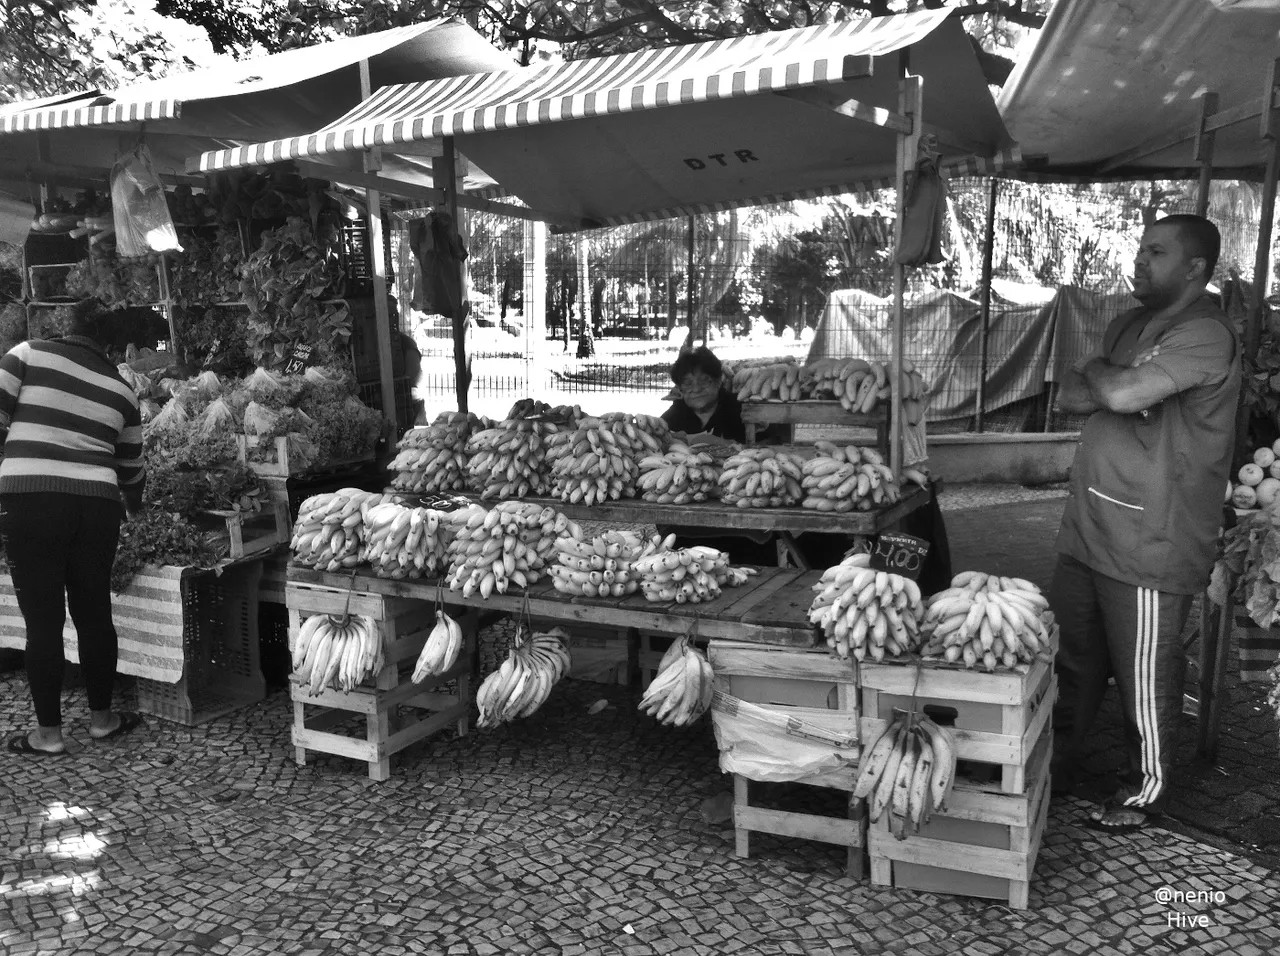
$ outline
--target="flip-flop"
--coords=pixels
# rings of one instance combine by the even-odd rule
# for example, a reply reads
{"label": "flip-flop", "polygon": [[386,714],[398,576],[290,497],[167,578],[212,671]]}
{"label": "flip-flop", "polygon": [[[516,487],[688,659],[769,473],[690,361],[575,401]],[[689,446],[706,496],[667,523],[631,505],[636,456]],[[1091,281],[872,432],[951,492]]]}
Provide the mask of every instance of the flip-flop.
{"label": "flip-flop", "polygon": [[[1146,828],[1155,820],[1159,818],[1161,814],[1149,811],[1142,807],[1124,804],[1112,798],[1102,803],[1102,816],[1096,819],[1091,816],[1084,822],[1086,827],[1094,831],[1120,835],[1135,833]],[[1109,813],[1123,811],[1135,812],[1141,815],[1141,822],[1127,823],[1108,824],[1104,820]]]}
{"label": "flip-flop", "polygon": [[128,734],[142,724],[142,718],[140,714],[133,712],[120,712],[120,724],[108,734],[97,737],[90,735],[90,739],[96,742],[107,741]]}
{"label": "flip-flop", "polygon": [[30,743],[28,735],[24,733],[10,738],[7,744],[7,749],[10,753],[25,755],[55,757],[67,756],[68,752],[65,748],[60,751],[53,751],[36,748]]}

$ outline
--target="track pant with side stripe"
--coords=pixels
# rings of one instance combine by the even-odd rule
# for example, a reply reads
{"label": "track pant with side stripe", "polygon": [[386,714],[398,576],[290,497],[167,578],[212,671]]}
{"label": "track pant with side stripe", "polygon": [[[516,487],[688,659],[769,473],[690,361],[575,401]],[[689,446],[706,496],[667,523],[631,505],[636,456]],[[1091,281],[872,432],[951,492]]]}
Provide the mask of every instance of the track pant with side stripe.
{"label": "track pant with side stripe", "polygon": [[1048,598],[1060,627],[1060,648],[1055,661],[1060,690],[1054,712],[1055,767],[1069,774],[1076,767],[1083,743],[1089,735],[1111,676],[1115,677],[1123,715],[1128,767],[1122,773],[1119,797],[1125,804],[1160,813],[1166,802],[1176,754],[1177,734],[1182,712],[1186,660],[1180,637],[1194,596],[1167,593],[1124,583],[1099,573],[1072,557],[1060,554]]}

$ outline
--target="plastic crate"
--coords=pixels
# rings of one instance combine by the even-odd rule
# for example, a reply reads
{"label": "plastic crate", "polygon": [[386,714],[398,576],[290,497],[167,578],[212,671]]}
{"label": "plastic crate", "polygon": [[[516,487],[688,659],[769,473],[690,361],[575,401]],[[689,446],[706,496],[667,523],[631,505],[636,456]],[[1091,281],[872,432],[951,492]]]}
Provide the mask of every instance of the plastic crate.
{"label": "plastic crate", "polygon": [[[413,426],[413,404],[412,383],[406,378],[401,377],[393,380],[396,409],[397,436]],[[383,407],[380,381],[358,384],[357,393],[359,400],[369,407],[381,411]]]}
{"label": "plastic crate", "polygon": [[191,726],[200,724],[265,699],[266,687],[260,664],[258,591],[262,565],[257,561],[225,569],[222,574],[191,574],[181,582],[184,662],[181,679],[173,684],[139,677],[137,683],[138,709],[144,713]]}
{"label": "plastic crate", "polygon": [[359,295],[372,293],[372,265],[370,261],[367,220],[362,218],[356,221],[343,223],[341,227],[341,241],[339,247],[339,263],[344,275],[347,295]]}
{"label": "plastic crate", "polygon": [[[347,299],[352,325],[350,344],[353,365],[358,383],[378,382],[380,375],[379,341],[376,314],[372,297]],[[404,376],[405,366],[404,345],[394,313],[391,318],[390,328],[393,378]]]}

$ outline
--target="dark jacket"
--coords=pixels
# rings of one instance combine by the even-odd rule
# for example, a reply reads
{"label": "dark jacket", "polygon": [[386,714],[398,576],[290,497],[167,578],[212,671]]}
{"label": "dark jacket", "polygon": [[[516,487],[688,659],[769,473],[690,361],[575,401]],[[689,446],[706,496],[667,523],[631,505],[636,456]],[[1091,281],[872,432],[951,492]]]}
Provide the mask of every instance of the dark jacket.
{"label": "dark jacket", "polygon": [[722,438],[738,442],[746,442],[746,430],[742,415],[742,404],[734,394],[722,388],[720,392],[716,408],[708,422],[704,425],[698,415],[681,399],[677,398],[661,417],[672,430],[692,434],[707,432]]}

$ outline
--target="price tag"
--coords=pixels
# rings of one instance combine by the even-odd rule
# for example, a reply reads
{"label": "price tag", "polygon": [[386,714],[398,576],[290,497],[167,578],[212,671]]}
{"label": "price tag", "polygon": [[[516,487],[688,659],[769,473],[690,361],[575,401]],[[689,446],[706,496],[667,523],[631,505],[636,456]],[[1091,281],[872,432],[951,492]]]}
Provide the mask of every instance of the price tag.
{"label": "price tag", "polygon": [[291,355],[283,371],[285,375],[295,375],[303,373],[310,363],[313,347],[305,343],[298,343],[294,347]]}
{"label": "price tag", "polygon": [[902,533],[885,531],[880,534],[871,553],[870,564],[871,568],[895,573],[913,580],[918,580],[923,562],[930,549],[930,544],[922,539]]}

